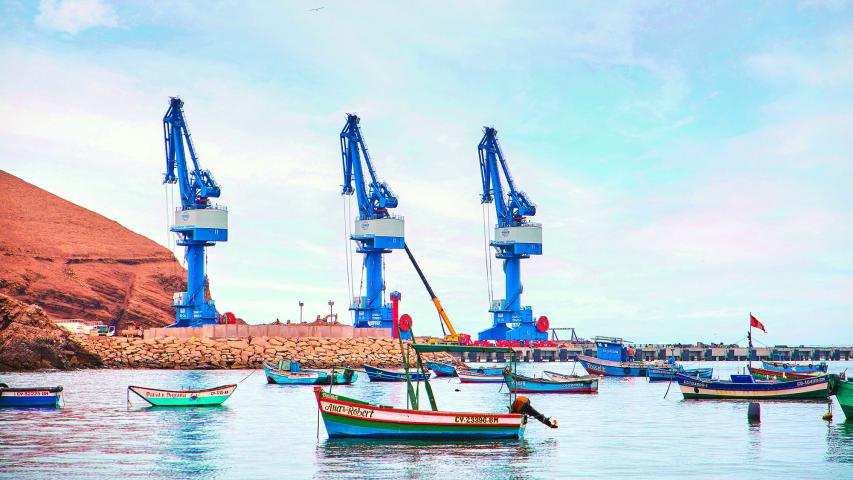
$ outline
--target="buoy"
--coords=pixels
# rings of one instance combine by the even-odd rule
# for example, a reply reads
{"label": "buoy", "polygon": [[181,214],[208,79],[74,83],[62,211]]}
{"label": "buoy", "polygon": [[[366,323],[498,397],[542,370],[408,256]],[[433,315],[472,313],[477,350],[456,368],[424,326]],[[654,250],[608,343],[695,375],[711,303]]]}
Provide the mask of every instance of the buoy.
{"label": "buoy", "polygon": [[833,415],[831,411],[827,411],[822,417],[822,419],[826,421],[830,421],[833,419]]}
{"label": "buoy", "polygon": [[403,314],[398,321],[398,326],[401,331],[406,332],[410,332],[412,324],[412,320],[411,316],[407,314]]}
{"label": "buoy", "polygon": [[748,421],[751,423],[760,423],[760,404],[756,402],[750,402],[748,406]]}
{"label": "buoy", "polygon": [[547,317],[543,315],[544,316],[540,316],[536,323],[536,329],[541,333],[545,333],[548,331],[549,327],[549,321]]}

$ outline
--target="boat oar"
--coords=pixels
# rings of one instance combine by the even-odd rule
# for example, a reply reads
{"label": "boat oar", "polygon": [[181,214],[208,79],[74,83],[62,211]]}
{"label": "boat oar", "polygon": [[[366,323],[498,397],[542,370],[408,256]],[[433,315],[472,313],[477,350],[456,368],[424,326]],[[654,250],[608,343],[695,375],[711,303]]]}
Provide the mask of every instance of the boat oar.
{"label": "boat oar", "polygon": [[525,396],[518,396],[511,406],[511,413],[519,413],[528,415],[538,420],[542,423],[551,428],[558,428],[558,423],[557,419],[546,417],[531,406],[529,399]]}

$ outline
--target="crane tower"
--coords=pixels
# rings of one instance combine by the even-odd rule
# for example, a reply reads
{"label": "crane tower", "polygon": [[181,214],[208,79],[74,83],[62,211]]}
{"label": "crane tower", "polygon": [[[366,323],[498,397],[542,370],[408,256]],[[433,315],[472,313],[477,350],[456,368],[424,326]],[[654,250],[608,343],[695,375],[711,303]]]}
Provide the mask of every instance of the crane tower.
{"label": "crane tower", "polygon": [[[517,189],[498,141],[496,129],[484,126],[484,134],[478,146],[482,185],[481,203],[494,203],[497,215],[497,222],[490,245],[495,248],[497,258],[503,260],[503,269],[505,277],[505,298],[493,300],[490,310],[494,326],[478,333],[479,340],[547,340],[548,320],[544,315],[534,322],[531,306],[521,306],[521,260],[542,253],[542,224],[530,222],[526,217],[536,215],[536,206],[528,197],[526,193]],[[508,190],[505,194],[501,180],[502,171]]]}
{"label": "crane tower", "polygon": [[[385,289],[383,267],[383,255],[395,249],[405,248],[404,233],[404,218],[390,214],[388,210],[397,207],[398,199],[387,184],[379,180],[360,129],[360,118],[354,114],[347,114],[347,122],[340,134],[344,183],[342,187],[342,195],[355,195],[358,206],[358,213],[350,239],[356,242],[356,251],[364,256],[363,264],[366,281],[365,289],[359,288],[359,295],[353,298],[350,308],[354,313],[354,327],[393,328],[392,303],[385,304],[383,293]],[[366,166],[369,179],[365,177],[364,165]]]}
{"label": "crane tower", "polygon": [[[166,171],[163,183],[179,185],[181,205],[174,213],[174,222],[170,230],[178,235],[177,245],[186,247],[185,256],[188,272],[187,291],[174,293],[172,305],[176,308],[176,320],[172,327],[193,327],[220,322],[213,299],[206,298],[207,277],[206,272],[206,248],[228,240],[227,210],[223,207],[210,203],[210,198],[220,197],[220,188],[209,171],[200,167],[183,111],[183,100],[173,96],[163,120],[166,157]],[[192,162],[192,171],[187,163],[185,147]]]}

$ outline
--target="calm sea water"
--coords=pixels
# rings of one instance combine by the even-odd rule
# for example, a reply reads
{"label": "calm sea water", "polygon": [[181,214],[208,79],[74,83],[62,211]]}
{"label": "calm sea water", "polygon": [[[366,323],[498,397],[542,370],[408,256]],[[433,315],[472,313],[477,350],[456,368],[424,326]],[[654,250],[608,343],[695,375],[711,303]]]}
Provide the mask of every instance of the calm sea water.
{"label": "calm sea water", "polygon": [[[665,477],[768,478],[853,478],[853,422],[847,422],[836,402],[832,423],[821,420],[828,404],[801,402],[763,402],[761,425],[748,425],[745,401],[685,401],[674,384],[665,398],[668,383],[648,384],[646,379],[604,379],[596,395],[530,395],[534,408],[561,421],[559,430],[549,429],[533,420],[522,441],[461,442],[329,440],[319,420],[311,388],[267,385],[262,370],[245,379],[223,407],[195,409],[151,409],[139,398],[126,405],[127,384],[169,388],[185,386],[207,387],[240,381],[252,371],[91,370],[87,371],[8,374],[0,376],[0,381],[17,385],[64,385],[67,405],[57,410],[0,410],[0,479],[264,478],[437,478],[458,480],[520,478],[608,477],[659,478]],[[462,385],[454,378],[433,381],[440,409],[504,412],[509,396],[497,385]],[[405,405],[405,385],[371,383],[361,377],[355,385],[334,387],[345,395],[392,405]],[[519,371],[537,373],[545,369],[570,372],[574,363],[522,364]],[[705,363],[726,376],[741,364]],[[853,362],[832,362],[830,371],[853,370]]]}

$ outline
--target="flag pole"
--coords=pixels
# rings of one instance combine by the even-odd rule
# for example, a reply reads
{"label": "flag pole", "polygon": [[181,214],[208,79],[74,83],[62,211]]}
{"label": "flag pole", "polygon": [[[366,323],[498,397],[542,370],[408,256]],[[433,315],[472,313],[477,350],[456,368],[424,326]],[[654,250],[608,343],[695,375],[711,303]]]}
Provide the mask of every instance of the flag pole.
{"label": "flag pole", "polygon": [[750,373],[751,375],[752,359],[752,346],[753,348],[752,339],[752,315],[750,311],[748,338],[748,362]]}

